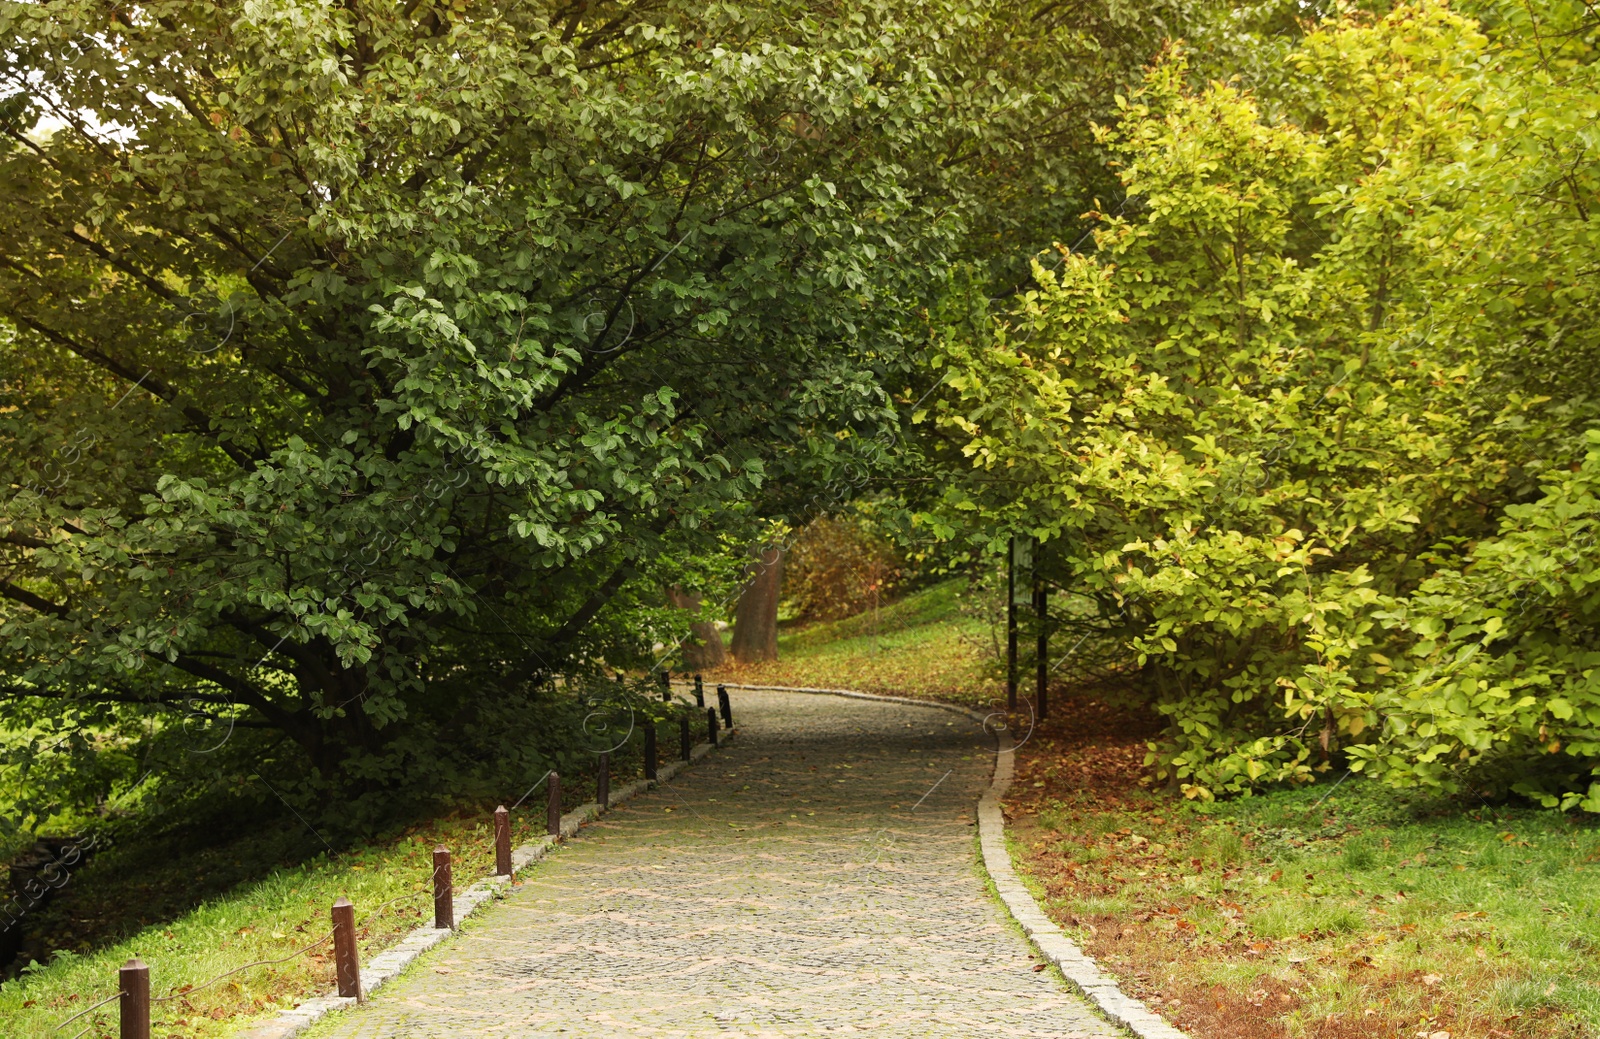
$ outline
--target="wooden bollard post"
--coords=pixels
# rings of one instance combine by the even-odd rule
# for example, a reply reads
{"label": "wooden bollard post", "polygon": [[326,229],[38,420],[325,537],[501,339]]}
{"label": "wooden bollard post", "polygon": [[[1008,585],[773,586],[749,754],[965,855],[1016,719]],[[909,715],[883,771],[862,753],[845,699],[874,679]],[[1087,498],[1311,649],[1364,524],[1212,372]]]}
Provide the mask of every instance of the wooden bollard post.
{"label": "wooden bollard post", "polygon": [[687,762],[691,760],[692,742],[689,717],[687,712],[679,716],[680,728],[680,747],[682,761]]}
{"label": "wooden bollard post", "polygon": [[149,967],[137,958],[132,958],[119,970],[120,1004],[120,1039],[151,1039]]}
{"label": "wooden bollard post", "polygon": [[644,770],[646,779],[652,781],[657,779],[658,763],[657,735],[655,721],[652,719],[647,721],[644,730]]}
{"label": "wooden bollard post", "polygon": [[663,668],[659,676],[659,683],[661,687],[662,697],[663,702],[670,702],[671,698],[670,673],[669,669]]}
{"label": "wooden bollard post", "polygon": [[549,784],[547,804],[547,832],[551,837],[559,839],[561,828],[561,801],[560,778],[559,774],[552,770],[549,777]]}
{"label": "wooden bollard post", "polygon": [[597,785],[597,795],[596,799],[601,808],[606,810],[609,806],[610,764],[610,751],[604,751],[599,754]]}
{"label": "wooden bollard post", "polygon": [[435,929],[453,929],[454,924],[453,905],[453,887],[451,854],[445,846],[437,845],[433,853],[433,876],[435,923]]}
{"label": "wooden bollard post", "polygon": [[707,708],[707,724],[708,742],[714,747],[718,745],[718,728],[717,713],[714,708]]}
{"label": "wooden bollard post", "polygon": [[342,896],[332,905],[331,912],[337,992],[342,997],[361,997],[359,957],[356,941],[353,906],[347,897]]}
{"label": "wooden bollard post", "polygon": [[731,702],[725,686],[719,684],[718,689],[718,700],[724,726],[730,729],[733,727],[731,712]]}
{"label": "wooden bollard post", "polygon": [[697,707],[703,709],[705,706],[703,681],[701,675],[697,673],[694,677],[694,691]]}
{"label": "wooden bollard post", "polygon": [[511,848],[511,830],[508,810],[501,804],[494,813],[494,830],[496,861],[496,875],[510,877],[513,872]]}

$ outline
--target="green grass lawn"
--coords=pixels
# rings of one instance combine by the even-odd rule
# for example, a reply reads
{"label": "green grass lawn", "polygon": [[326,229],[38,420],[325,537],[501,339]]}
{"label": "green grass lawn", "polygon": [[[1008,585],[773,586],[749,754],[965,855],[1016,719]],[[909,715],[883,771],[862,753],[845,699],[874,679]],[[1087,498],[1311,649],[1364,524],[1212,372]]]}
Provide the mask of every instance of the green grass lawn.
{"label": "green grass lawn", "polygon": [[[1593,820],[1529,808],[1416,796],[1353,781],[1198,807],[1160,796],[1132,794],[1117,801],[1078,793],[1048,780],[1038,796],[1015,806],[1026,866],[1048,895],[1048,910],[1098,955],[1195,1035],[1238,1035],[1239,1021],[1266,1013],[1289,1035],[1504,1036],[1579,1036],[1600,1034],[1600,833]],[[1047,757],[1035,755],[1024,776],[1045,776]]]}
{"label": "green grass lawn", "polygon": [[[316,942],[329,932],[329,907],[341,894],[353,900],[364,960],[431,916],[431,853],[437,843],[453,849],[456,884],[462,887],[493,872],[492,838],[487,817],[441,819],[387,841],[353,847],[336,856],[323,856],[235,889],[165,923],[145,927],[126,939],[83,954],[60,952],[46,965],[0,986],[0,1033],[8,1039],[63,1039],[90,1025],[89,1036],[117,1035],[116,1003],[57,1032],[56,1028],[66,1017],[116,992],[116,968],[135,955],[150,965],[153,996],[178,996],[154,1007],[153,1032],[162,1037],[205,1037],[225,1035],[241,1019],[295,1004],[331,988],[333,973],[330,943],[282,963],[253,967],[205,989],[187,990],[213,977],[255,961],[280,959]],[[514,837],[524,843],[542,831],[542,801],[537,812],[520,812]],[[165,876],[149,883],[173,882]]]}
{"label": "green grass lawn", "polygon": [[993,635],[988,621],[975,609],[966,579],[950,579],[894,603],[842,620],[780,630],[778,662],[743,666],[731,665],[707,676],[730,682],[848,688],[871,692],[942,699],[975,707],[990,707],[1002,686],[993,678]]}
{"label": "green grass lawn", "polygon": [[[158,840],[140,826],[72,872],[72,896],[40,909],[30,925],[62,938],[47,961],[0,985],[0,1036],[4,1039],[68,1039],[87,1027],[87,1036],[108,1037],[118,1033],[115,1002],[59,1031],[60,1022],[117,991],[117,968],[137,956],[150,965],[153,996],[175,997],[155,1005],[153,1034],[174,1039],[200,1039],[225,1035],[244,1021],[332,990],[332,948],[326,943],[294,956],[329,933],[329,908],[340,895],[353,901],[364,961],[421,923],[431,923],[432,850],[439,843],[452,849],[458,890],[492,873],[491,803],[414,824],[382,838],[309,854],[310,830],[294,817],[237,818],[222,839],[196,843],[182,837],[202,824],[183,819],[177,836]],[[544,832],[545,793],[541,789],[513,814],[513,843],[528,843]],[[563,804],[569,809],[594,798],[593,774],[563,774]],[[613,755],[613,787],[639,775],[638,739]],[[201,987],[207,980],[253,963],[285,959],[246,968],[216,984]]]}

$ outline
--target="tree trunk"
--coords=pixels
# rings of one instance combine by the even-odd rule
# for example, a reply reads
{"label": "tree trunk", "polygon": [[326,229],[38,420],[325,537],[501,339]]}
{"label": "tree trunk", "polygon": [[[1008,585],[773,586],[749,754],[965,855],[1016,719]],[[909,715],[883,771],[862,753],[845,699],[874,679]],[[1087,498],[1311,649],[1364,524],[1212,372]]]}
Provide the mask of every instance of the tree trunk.
{"label": "tree trunk", "polygon": [[745,571],[750,578],[737,603],[731,650],[736,662],[746,664],[777,660],[776,628],[778,603],[781,591],[783,554],[782,549],[776,546],[754,552],[756,558]]}
{"label": "tree trunk", "polygon": [[[685,667],[692,671],[711,670],[722,666],[726,661],[726,653],[721,634],[713,623],[704,619],[697,619],[690,622],[690,634],[681,647],[681,655]],[[701,593],[686,593],[678,586],[672,586],[667,589],[668,600],[674,607],[688,611],[699,618],[702,601]]]}

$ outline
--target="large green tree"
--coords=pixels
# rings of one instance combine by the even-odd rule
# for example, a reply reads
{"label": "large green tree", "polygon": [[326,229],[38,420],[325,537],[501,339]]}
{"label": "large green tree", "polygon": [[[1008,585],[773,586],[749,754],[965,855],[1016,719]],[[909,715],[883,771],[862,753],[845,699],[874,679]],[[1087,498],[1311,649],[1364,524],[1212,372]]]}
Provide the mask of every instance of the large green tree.
{"label": "large green tree", "polygon": [[397,734],[471,717],[483,704],[651,639],[623,609],[665,553],[708,551],[765,515],[797,512],[849,462],[859,470],[881,458],[897,415],[885,388],[914,368],[922,300],[951,258],[1017,257],[1033,246],[1027,214],[1077,208],[1092,161],[1086,122],[1166,29],[1153,9],[1137,25],[1113,8],[923,0],[706,4],[672,0],[530,3],[60,0],[1,4],[0,313],[9,326],[0,365],[0,705],[14,723],[53,715],[81,728],[116,711],[198,712],[287,734],[324,778],[357,769],[380,784],[405,760],[390,751]]}
{"label": "large green tree", "polygon": [[1286,54],[1285,72],[1253,92],[1233,82],[1196,83],[1181,53],[1156,69],[1103,139],[1116,153],[1122,190],[1093,212],[1093,247],[1054,249],[1035,266],[1035,288],[989,324],[947,319],[946,387],[932,414],[964,453],[969,476],[946,487],[942,524],[973,515],[987,531],[1031,532],[1047,541],[1050,577],[1093,608],[1071,621],[1120,645],[1126,672],[1169,723],[1149,754],[1156,771],[1200,799],[1343,767],[1403,783],[1516,791],[1600,812],[1600,578],[1589,547],[1599,515],[1595,377],[1600,336],[1591,302],[1598,238],[1591,212],[1600,178],[1594,159],[1599,24],[1585,7],[1559,1],[1470,17],[1436,0],[1421,0],[1376,17],[1349,10],[1317,27]]}

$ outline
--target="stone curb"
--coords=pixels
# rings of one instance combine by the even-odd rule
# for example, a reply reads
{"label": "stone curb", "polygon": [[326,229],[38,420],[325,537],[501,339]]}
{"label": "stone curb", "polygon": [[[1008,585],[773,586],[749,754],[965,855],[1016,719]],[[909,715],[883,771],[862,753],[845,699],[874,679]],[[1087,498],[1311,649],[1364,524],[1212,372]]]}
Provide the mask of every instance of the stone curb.
{"label": "stone curb", "polygon": [[[1013,779],[1015,745],[1008,729],[995,732],[997,740],[994,772],[990,785],[978,804],[979,840],[983,864],[1004,906],[1044,957],[1110,1021],[1127,1029],[1140,1039],[1189,1039],[1188,1035],[1149,1009],[1142,1001],[1122,993],[1114,978],[1102,972],[1095,961],[1050,920],[1015,872],[1005,841],[1002,801]],[[948,703],[838,689],[721,683],[729,688],[829,695],[941,709],[967,716],[985,726],[997,714],[984,715],[971,709]]]}
{"label": "stone curb", "polygon": [[[421,925],[363,965],[361,975],[363,998],[368,997],[399,975],[421,955],[457,932]],[[232,1034],[233,1039],[291,1039],[333,1011],[353,1007],[359,1002],[356,998],[325,995],[308,1000],[267,1020]],[[699,743],[692,748],[689,762],[678,760],[659,765],[656,780],[637,780],[612,792],[607,810],[591,801],[560,817],[561,841],[575,836],[581,828],[615,806],[674,778],[678,773],[713,750],[711,743]],[[496,876],[477,882],[454,897],[453,906],[457,926],[481,907],[504,893],[513,878]],[[541,860],[559,843],[548,835],[512,850],[513,876]],[[731,739],[738,730],[730,728],[721,734],[720,741]]]}

